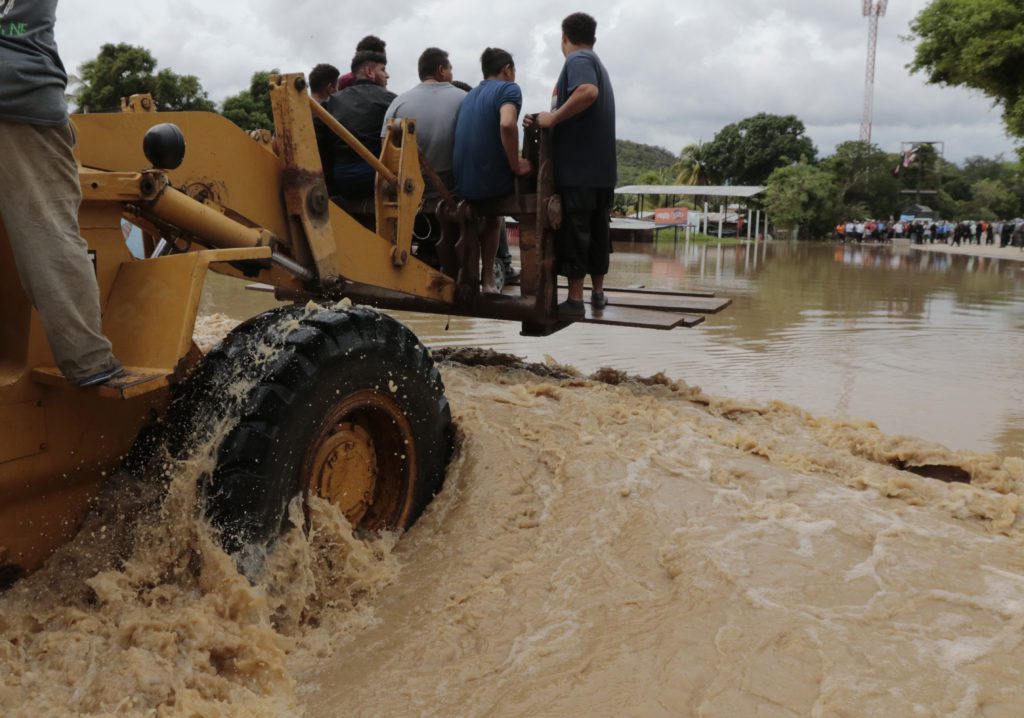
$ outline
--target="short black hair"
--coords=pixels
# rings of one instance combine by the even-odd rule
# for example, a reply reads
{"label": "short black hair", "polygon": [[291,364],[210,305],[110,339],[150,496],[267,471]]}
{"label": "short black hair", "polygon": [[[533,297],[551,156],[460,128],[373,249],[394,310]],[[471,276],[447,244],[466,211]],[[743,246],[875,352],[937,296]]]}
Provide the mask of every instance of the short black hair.
{"label": "short black hair", "polygon": [[438,69],[449,66],[449,53],[436,47],[427,47],[420,56],[418,62],[418,72],[420,80],[425,80],[433,76]]}
{"label": "short black hair", "polygon": [[387,59],[383,53],[372,51],[358,51],[354,56],[351,63],[351,71],[354,75],[358,75],[360,70],[368,63],[374,63],[386,65]]}
{"label": "short black hair", "polygon": [[453,86],[468,93],[473,89],[468,83],[458,80],[453,80],[451,83]]}
{"label": "short black hair", "polygon": [[483,52],[481,56],[481,67],[484,78],[495,76],[501,72],[508,65],[514,65],[513,57],[508,51],[498,48],[492,48],[488,47]]}
{"label": "short black hair", "polygon": [[374,35],[367,35],[360,40],[356,47],[356,52],[369,51],[384,54],[386,53],[386,42]]}
{"label": "short black hair", "polygon": [[585,13],[579,12],[568,15],[562,22],[562,30],[570,42],[575,45],[582,45],[591,46],[596,43],[596,32],[597,22],[593,17]]}
{"label": "short black hair", "polygon": [[309,86],[312,92],[322,92],[332,83],[336,82],[341,72],[334,66],[326,63],[319,63],[311,71],[309,75]]}

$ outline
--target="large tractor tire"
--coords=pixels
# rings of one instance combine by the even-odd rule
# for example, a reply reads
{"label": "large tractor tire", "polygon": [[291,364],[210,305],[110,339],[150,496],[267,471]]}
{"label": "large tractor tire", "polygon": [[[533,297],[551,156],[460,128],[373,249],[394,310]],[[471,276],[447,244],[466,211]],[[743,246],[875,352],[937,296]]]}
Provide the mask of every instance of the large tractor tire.
{"label": "large tractor tire", "polygon": [[[199,363],[181,395],[171,404],[166,423],[193,422],[200,429],[189,438],[189,444],[214,438],[233,410],[240,416],[218,446],[216,467],[204,487],[205,510],[229,553],[267,548],[285,528],[288,505],[294,497],[318,496],[338,506],[358,532],[408,529],[441,488],[452,449],[451,415],[441,378],[426,348],[401,323],[368,308],[308,311],[295,306],[269,311],[238,327]],[[183,454],[183,441],[171,453]]]}

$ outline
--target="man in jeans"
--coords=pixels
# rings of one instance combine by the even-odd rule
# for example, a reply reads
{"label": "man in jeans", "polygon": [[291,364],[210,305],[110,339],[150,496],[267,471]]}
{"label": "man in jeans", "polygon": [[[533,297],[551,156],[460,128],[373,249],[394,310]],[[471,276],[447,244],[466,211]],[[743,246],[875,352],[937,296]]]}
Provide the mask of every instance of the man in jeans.
{"label": "man in jeans", "polygon": [[98,285],[78,223],[78,211],[82,196],[73,149],[75,140],[64,97],[67,77],[53,40],[57,0],[32,0],[28,2],[0,3],[0,23],[5,31],[0,37],[0,215],[10,242],[22,287],[38,312],[56,362],[69,381],[83,387],[102,383],[124,372],[112,353],[111,344],[102,333]]}
{"label": "man in jeans", "polygon": [[[575,13],[563,19],[561,44],[565,62],[556,85],[552,112],[542,112],[537,115],[537,124],[543,128],[553,128],[553,153],[555,184],[562,198],[565,215],[557,237],[556,254],[559,274],[567,277],[569,286],[568,299],[558,306],[559,313],[571,317],[584,317],[583,290],[584,277],[589,273],[593,283],[591,305],[594,310],[603,309],[608,303],[603,291],[604,277],[608,270],[610,253],[609,216],[617,174],[615,146],[615,106],[613,89],[607,71],[593,49],[596,39],[596,20],[585,13]],[[528,115],[523,122],[528,127],[533,119]]]}

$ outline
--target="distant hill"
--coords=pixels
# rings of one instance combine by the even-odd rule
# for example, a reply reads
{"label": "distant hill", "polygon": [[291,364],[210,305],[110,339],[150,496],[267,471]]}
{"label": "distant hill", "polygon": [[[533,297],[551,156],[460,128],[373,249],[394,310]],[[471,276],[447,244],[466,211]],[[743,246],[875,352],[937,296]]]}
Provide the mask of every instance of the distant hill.
{"label": "distant hill", "polygon": [[636,183],[637,178],[645,172],[652,170],[658,170],[672,165],[678,159],[671,152],[659,146],[643,144],[626,140],[617,140],[616,144],[618,167],[618,185],[622,186]]}

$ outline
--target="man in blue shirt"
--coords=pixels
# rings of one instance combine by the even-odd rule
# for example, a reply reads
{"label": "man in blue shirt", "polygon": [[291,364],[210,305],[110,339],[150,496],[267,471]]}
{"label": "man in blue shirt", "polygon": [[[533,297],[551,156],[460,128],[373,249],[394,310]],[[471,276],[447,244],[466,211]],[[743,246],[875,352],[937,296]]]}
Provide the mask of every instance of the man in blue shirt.
{"label": "man in blue shirt", "polygon": [[[609,216],[617,174],[615,142],[615,105],[613,88],[607,71],[593,49],[596,42],[596,20],[585,13],[575,13],[563,19],[561,44],[565,62],[555,88],[553,112],[538,113],[537,122],[541,128],[553,128],[553,153],[555,184],[563,200],[564,218],[557,237],[556,254],[559,274],[567,277],[569,285],[568,299],[557,307],[560,313],[570,316],[584,316],[583,291],[584,278],[589,272],[593,283],[591,308],[601,310],[608,303],[603,291],[604,276],[608,272],[610,251]],[[524,123],[528,127],[532,121],[528,115]]]}
{"label": "man in blue shirt", "polygon": [[[515,82],[515,67],[511,54],[499,48],[486,48],[481,57],[481,64],[484,81],[470,91],[461,104],[456,122],[453,164],[457,193],[472,203],[501,197],[513,193],[515,176],[529,174],[531,167],[529,161],[519,156],[518,116],[522,105],[522,91]],[[499,241],[499,217],[488,217],[483,221],[480,234],[482,269],[482,292],[497,293],[494,274],[494,263]]]}

